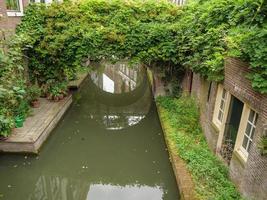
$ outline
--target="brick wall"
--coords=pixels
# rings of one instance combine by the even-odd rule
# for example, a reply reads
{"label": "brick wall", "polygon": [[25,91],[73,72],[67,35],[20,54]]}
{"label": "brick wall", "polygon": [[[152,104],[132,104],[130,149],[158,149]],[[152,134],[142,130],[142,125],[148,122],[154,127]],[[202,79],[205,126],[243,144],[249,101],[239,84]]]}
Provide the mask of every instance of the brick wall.
{"label": "brick wall", "polygon": [[258,93],[253,90],[251,86],[251,82],[246,78],[246,75],[249,71],[249,65],[237,59],[231,58],[227,58],[225,61],[225,78],[224,85],[225,89],[229,91],[233,95],[242,101],[246,103],[259,114],[259,116],[255,133],[252,146],[250,150],[247,162],[243,164],[239,161],[237,157],[233,157],[230,164],[230,175],[234,182],[238,185],[240,190],[244,195],[249,197],[252,199],[262,200],[267,198],[267,157],[261,156],[257,146],[261,137],[263,134],[263,128],[267,122],[267,95],[263,95]]}
{"label": "brick wall", "polygon": [[191,83],[192,83],[191,79],[193,78],[193,74],[191,70],[186,70],[182,81],[181,80],[181,85],[183,92],[188,93],[190,93],[191,87]]}
{"label": "brick wall", "polygon": [[[200,119],[202,128],[206,138],[212,151],[215,152],[218,138],[218,130],[213,126],[212,121],[214,107],[216,98],[217,88],[217,83],[213,82],[210,85],[210,82],[206,80],[198,74],[194,73],[192,77],[192,86],[191,95],[195,97],[197,100],[199,104],[200,108]],[[190,89],[189,90],[191,82],[190,72],[187,72],[182,82],[182,88],[184,92],[188,93]],[[210,86],[210,94],[208,99],[208,94],[209,88]]]}
{"label": "brick wall", "polygon": [[[0,19],[0,30],[2,30],[8,35],[13,34],[15,31],[16,26],[20,23],[21,19],[21,17],[7,16],[7,12],[6,7],[5,0],[1,0],[0,3],[0,16],[3,16]],[[24,11],[26,7],[27,6],[29,1],[27,0],[23,0]]]}
{"label": "brick wall", "polygon": [[[248,159],[246,163],[241,162],[234,154],[229,167],[230,171],[230,177],[237,186],[242,194],[250,199],[264,200],[267,196],[267,156],[261,156],[257,146],[267,124],[267,95],[262,95],[254,91],[251,86],[251,82],[246,77],[246,75],[249,71],[249,65],[235,58],[227,58],[225,61],[225,79],[223,83],[224,88],[237,98],[246,103],[259,114],[259,116],[252,146],[249,153]],[[212,120],[216,97],[217,89],[217,84],[213,82],[211,85],[209,101],[207,98],[210,85],[209,82],[197,74],[194,74],[192,84],[192,95],[196,97],[199,103],[201,112],[200,121],[201,125],[210,148],[215,152],[217,142],[219,133],[217,129],[212,124]],[[188,77],[185,77],[182,83],[183,88],[185,92],[190,81]]]}

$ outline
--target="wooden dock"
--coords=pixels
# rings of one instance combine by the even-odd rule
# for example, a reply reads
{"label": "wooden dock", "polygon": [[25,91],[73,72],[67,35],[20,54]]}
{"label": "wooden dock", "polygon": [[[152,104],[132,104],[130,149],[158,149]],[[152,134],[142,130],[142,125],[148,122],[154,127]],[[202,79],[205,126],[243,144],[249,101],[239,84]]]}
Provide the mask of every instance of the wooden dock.
{"label": "wooden dock", "polygon": [[22,128],[15,128],[12,134],[8,138],[8,139],[4,141],[0,141],[0,151],[4,152],[25,153],[37,153],[42,145],[46,140],[54,128],[72,103],[72,95],[71,95],[58,102],[54,102],[47,100],[43,98],[40,99],[40,108],[33,108],[33,115],[27,118]]}

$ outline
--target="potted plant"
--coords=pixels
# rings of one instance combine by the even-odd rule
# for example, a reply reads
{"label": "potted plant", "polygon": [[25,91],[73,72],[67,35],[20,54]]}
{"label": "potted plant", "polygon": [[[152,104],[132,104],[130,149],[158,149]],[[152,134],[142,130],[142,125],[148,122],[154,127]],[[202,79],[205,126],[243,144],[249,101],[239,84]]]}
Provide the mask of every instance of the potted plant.
{"label": "potted plant", "polygon": [[31,106],[35,108],[39,107],[40,105],[39,98],[41,94],[41,89],[36,85],[31,85],[30,87],[29,85],[27,92],[28,96],[28,100],[29,100]]}
{"label": "potted plant", "polygon": [[5,116],[1,114],[0,115],[0,140],[6,140],[8,136],[9,135],[10,135],[12,129],[14,128],[15,124],[15,123],[13,118],[9,116]]}
{"label": "potted plant", "polygon": [[66,82],[60,82],[62,83],[53,84],[49,89],[49,96],[48,94],[47,99],[51,100],[56,101],[62,100],[65,96],[67,96],[68,93],[67,90],[68,89],[67,84]]}
{"label": "potted plant", "polygon": [[23,127],[24,122],[25,120],[23,116],[22,116],[19,115],[15,117],[15,127],[17,128],[19,128]]}
{"label": "potted plant", "polygon": [[60,92],[60,87],[59,89],[58,85],[55,85],[49,88],[49,93],[47,97],[47,99],[51,100],[56,101],[56,102],[60,100],[59,98]]}

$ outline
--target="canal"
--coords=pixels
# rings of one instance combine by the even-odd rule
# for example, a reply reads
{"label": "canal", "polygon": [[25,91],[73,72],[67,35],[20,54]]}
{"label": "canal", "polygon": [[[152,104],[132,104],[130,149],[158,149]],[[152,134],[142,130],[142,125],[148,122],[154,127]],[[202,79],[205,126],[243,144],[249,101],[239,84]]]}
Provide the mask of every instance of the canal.
{"label": "canal", "polygon": [[156,109],[144,69],[137,65],[130,66],[124,61],[114,64],[107,63],[95,65],[96,70],[84,82],[79,92],[74,95],[74,103],[43,146],[39,155],[20,155],[0,154],[0,200],[133,200],[179,200],[179,193],[173,173]]}

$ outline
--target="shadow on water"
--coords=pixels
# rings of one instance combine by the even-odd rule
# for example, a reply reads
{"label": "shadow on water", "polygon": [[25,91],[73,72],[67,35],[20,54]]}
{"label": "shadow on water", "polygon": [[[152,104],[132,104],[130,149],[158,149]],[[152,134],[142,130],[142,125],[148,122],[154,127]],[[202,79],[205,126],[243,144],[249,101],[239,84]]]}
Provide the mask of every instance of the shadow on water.
{"label": "shadow on water", "polygon": [[76,94],[74,103],[63,119],[54,130],[38,156],[12,155],[0,154],[0,199],[9,200],[109,200],[179,200],[179,195],[166,148],[155,106],[144,71],[141,66],[127,67],[127,63],[121,62],[113,65],[106,62],[99,72],[95,72],[88,77],[80,91]]}

